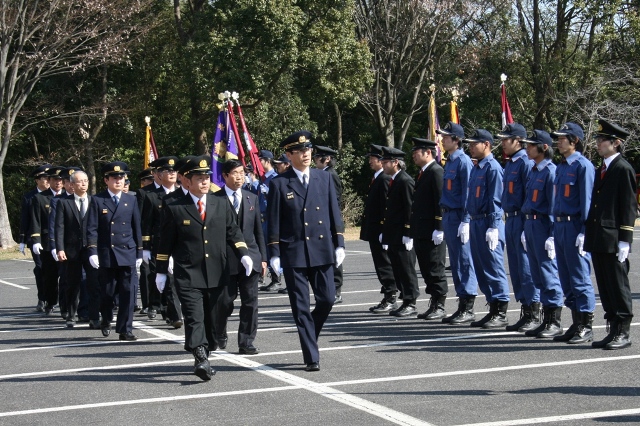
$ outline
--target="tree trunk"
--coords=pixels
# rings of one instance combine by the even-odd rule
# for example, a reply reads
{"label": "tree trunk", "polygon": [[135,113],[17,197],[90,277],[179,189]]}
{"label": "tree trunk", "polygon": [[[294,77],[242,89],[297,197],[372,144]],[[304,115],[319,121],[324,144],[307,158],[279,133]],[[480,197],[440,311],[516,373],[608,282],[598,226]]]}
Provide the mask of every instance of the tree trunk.
{"label": "tree trunk", "polygon": [[6,119],[0,120],[0,134],[2,138],[2,149],[0,153],[0,247],[4,249],[15,246],[16,243],[12,236],[8,212],[7,203],[5,196],[3,180],[3,168],[9,142],[11,136],[12,124]]}
{"label": "tree trunk", "polygon": [[341,151],[343,146],[342,133],[342,127],[341,112],[339,107],[336,102],[335,104],[334,102],[334,109],[336,114],[337,124],[337,145],[338,151]]}

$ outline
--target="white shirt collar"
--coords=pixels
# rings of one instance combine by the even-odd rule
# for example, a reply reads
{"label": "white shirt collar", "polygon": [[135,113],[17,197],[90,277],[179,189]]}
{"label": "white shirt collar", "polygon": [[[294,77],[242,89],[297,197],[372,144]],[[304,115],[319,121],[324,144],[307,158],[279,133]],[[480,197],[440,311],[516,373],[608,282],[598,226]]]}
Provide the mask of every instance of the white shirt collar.
{"label": "white shirt collar", "polygon": [[382,167],[381,169],[380,169],[374,173],[374,179],[378,177],[383,171]]}
{"label": "white shirt collar", "polygon": [[192,193],[188,192],[191,197],[195,205],[199,200],[202,201],[204,210],[206,211],[206,194],[205,194],[201,196],[203,197],[199,198]]}
{"label": "white shirt collar", "polygon": [[611,163],[619,154],[620,153],[616,153],[605,159],[604,158],[604,162],[607,168],[609,168]]}
{"label": "white shirt collar", "polygon": [[175,184],[172,188],[168,188],[164,186],[162,186],[162,189],[166,192],[164,193],[168,194],[172,192],[176,189]]}
{"label": "white shirt collar", "polygon": [[309,168],[306,168],[305,171],[299,171],[298,169],[294,168],[293,169],[301,183],[303,183],[303,175],[306,175],[307,177],[307,183],[311,182],[310,181],[310,172]]}
{"label": "white shirt collar", "polygon": [[391,179],[395,179],[396,177],[402,170],[400,170],[402,169],[398,170],[395,174],[391,176]]}
{"label": "white shirt collar", "polygon": [[423,166],[421,170],[424,172],[429,165],[434,162],[436,161],[433,158],[432,160],[428,162],[428,163]]}
{"label": "white shirt collar", "polygon": [[117,196],[117,197],[119,201],[122,195],[122,192],[120,192],[117,194],[116,194],[112,192],[108,189],[107,188],[108,194],[109,192],[111,198],[114,198],[112,197]]}

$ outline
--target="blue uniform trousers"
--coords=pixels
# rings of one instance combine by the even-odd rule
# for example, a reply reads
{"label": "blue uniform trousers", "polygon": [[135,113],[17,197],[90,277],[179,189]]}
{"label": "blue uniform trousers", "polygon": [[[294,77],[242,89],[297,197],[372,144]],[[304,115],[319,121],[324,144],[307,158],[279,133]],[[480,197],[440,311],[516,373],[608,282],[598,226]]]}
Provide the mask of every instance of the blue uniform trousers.
{"label": "blue uniform trousers", "polygon": [[118,312],[115,331],[120,334],[132,331],[134,296],[135,296],[134,283],[131,276],[136,273],[135,266],[117,266],[115,267],[100,267],[98,270],[98,279],[100,286],[100,310],[102,317],[102,322],[106,323],[110,323],[113,318],[114,297],[117,291],[119,301],[118,308]]}
{"label": "blue uniform trousers", "polygon": [[541,215],[536,219],[526,220],[524,228],[527,246],[527,253],[533,282],[539,294],[539,299],[544,307],[556,308],[563,306],[563,292],[559,279],[556,261],[549,258],[547,252],[544,247],[547,239],[550,234],[551,222],[548,216]]}
{"label": "blue uniform trousers", "polygon": [[580,312],[593,312],[595,309],[595,295],[593,286],[590,276],[590,254],[588,253],[583,257],[578,253],[578,249],[575,245],[576,238],[580,232],[581,224],[579,221],[568,221],[566,222],[556,222],[554,226],[554,238],[559,276],[563,291],[565,295],[565,306],[573,310]]}
{"label": "blue uniform trousers", "polygon": [[505,230],[505,235],[510,276],[515,300],[527,306],[531,305],[531,303],[540,301],[540,290],[534,286],[528,257],[521,242],[521,235],[524,229],[524,225],[525,219],[523,213],[516,216],[511,216],[506,219]]}
{"label": "blue uniform trousers", "polygon": [[496,301],[510,301],[508,282],[504,265],[504,224],[501,222],[498,228],[499,234],[499,239],[498,244],[495,250],[491,251],[486,240],[486,232],[489,228],[490,218],[484,218],[470,221],[470,238],[469,243],[478,285],[485,296],[488,303]]}
{"label": "blue uniform trousers", "polygon": [[478,283],[472,261],[470,243],[462,244],[460,239],[457,235],[463,212],[462,209],[443,212],[443,229],[448,250],[452,276],[456,292],[457,297],[477,296]]}

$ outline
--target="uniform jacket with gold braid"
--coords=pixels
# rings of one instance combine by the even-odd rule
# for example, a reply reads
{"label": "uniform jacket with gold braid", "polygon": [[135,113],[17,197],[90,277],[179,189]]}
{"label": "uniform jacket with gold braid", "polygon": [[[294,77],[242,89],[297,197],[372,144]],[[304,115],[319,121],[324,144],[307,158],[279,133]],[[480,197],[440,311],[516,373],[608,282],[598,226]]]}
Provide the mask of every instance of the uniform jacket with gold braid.
{"label": "uniform jacket with gold braid", "polygon": [[440,204],[440,199],[442,194],[444,169],[437,162],[433,161],[424,171],[415,182],[410,225],[410,236],[415,239],[431,239],[434,230],[442,230],[442,214]]}
{"label": "uniform jacket with gold braid", "polygon": [[625,159],[619,155],[612,160],[602,180],[600,170],[597,169],[588,217],[585,223],[585,237],[584,250],[589,252],[604,253],[616,253],[618,249],[617,245],[619,241],[633,243],[633,231],[637,208],[635,171]]}
{"label": "uniform jacket with gold braid", "polygon": [[309,179],[308,190],[305,189],[294,170],[290,169],[281,175],[275,177],[270,183],[267,210],[268,230],[267,247],[270,257],[281,256],[281,267],[315,267],[335,263],[335,248],[344,246],[344,227],[334,185],[330,174],[318,169],[309,169]]}
{"label": "uniform jacket with gold braid", "polygon": [[365,203],[360,234],[360,239],[366,241],[378,241],[379,236],[382,232],[387,194],[389,186],[390,176],[382,172],[370,183],[369,191]]}
{"label": "uniform jacket with gold braid", "polygon": [[402,244],[402,236],[410,236],[410,224],[414,187],[414,180],[402,169],[395,177],[390,185],[385,206],[385,215],[382,233],[383,237],[382,244]]}
{"label": "uniform jacket with gold braid", "polygon": [[31,200],[30,212],[29,237],[31,240],[32,244],[40,243],[45,251],[52,251],[50,250],[56,247],[50,247],[49,228],[50,202],[53,197],[53,193],[50,188],[35,195]]}
{"label": "uniform jacket with gold braid", "polygon": [[163,208],[161,230],[156,258],[156,272],[167,274],[169,257],[173,256],[174,262],[173,272],[176,285],[180,288],[209,288],[227,285],[229,281],[229,268],[226,251],[228,243],[234,247],[240,257],[249,254],[241,232],[234,218],[235,212],[228,201],[209,192],[206,197],[205,220],[203,221],[190,194],[177,199]]}

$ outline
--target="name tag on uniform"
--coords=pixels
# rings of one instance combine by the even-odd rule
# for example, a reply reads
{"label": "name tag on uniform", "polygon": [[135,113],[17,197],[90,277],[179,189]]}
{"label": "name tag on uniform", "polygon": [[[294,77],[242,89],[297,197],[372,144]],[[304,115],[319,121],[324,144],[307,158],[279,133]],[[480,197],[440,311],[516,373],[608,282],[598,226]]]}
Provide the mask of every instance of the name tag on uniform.
{"label": "name tag on uniform", "polygon": [[190,220],[183,220],[183,225],[186,226],[190,225]]}
{"label": "name tag on uniform", "polygon": [[287,199],[293,199],[294,197],[294,193],[292,192],[290,192],[286,194]]}
{"label": "name tag on uniform", "polygon": [[108,212],[108,210],[107,209],[103,209],[102,212],[102,214],[107,214]]}

